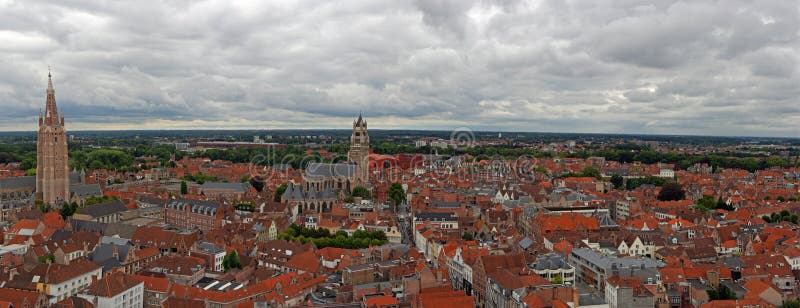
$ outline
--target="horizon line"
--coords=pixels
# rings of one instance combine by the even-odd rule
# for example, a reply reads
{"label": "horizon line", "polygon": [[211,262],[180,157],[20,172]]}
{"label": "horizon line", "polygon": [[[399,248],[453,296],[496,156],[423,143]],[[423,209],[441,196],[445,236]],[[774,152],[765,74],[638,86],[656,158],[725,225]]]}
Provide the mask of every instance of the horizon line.
{"label": "horizon line", "polygon": [[[711,135],[689,134],[671,134],[649,133],[622,133],[600,132],[564,132],[530,131],[494,130],[469,130],[475,133],[511,133],[534,134],[542,134],[565,135],[569,134],[578,135],[608,135],[631,136],[650,136],[673,137],[703,137],[726,138],[754,138],[781,139],[800,140],[800,136],[796,137],[784,136],[768,136],[746,135]],[[280,131],[349,131],[352,129],[338,128],[304,128],[282,129],[240,129],[234,128],[228,129],[224,128],[192,129],[169,128],[167,129],[112,129],[68,130],[67,135],[71,132],[82,133],[96,132],[100,133],[105,132],[160,132],[207,131],[211,132],[218,131],[237,131],[241,132],[248,131]],[[388,129],[376,129],[374,128],[369,131],[403,131],[426,132],[452,132],[458,129],[404,129],[400,128]],[[35,134],[36,130],[15,131],[5,130],[0,130],[0,135],[10,133],[28,133]]]}

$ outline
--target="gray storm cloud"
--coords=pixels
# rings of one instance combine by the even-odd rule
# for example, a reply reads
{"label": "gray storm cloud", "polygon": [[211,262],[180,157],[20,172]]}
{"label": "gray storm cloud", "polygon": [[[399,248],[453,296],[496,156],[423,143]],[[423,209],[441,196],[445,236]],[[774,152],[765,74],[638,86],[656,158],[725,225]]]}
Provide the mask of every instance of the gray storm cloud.
{"label": "gray storm cloud", "polygon": [[106,2],[76,1],[0,1],[0,130],[34,130],[37,111],[43,107],[47,67],[52,64],[57,100],[65,111],[70,129],[252,128],[347,128],[354,115],[363,110],[374,128],[448,129],[465,125],[477,129],[528,131],[781,136],[800,137],[800,1],[520,1],[460,0],[356,1],[162,1]]}

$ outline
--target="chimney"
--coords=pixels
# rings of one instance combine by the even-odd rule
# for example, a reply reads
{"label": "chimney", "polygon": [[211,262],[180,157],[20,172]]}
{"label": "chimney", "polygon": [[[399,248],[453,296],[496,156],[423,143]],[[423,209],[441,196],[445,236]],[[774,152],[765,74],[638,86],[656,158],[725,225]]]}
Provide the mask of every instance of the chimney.
{"label": "chimney", "polygon": [[113,247],[112,250],[112,254],[115,259],[119,260],[119,250],[117,245],[113,244],[112,243]]}
{"label": "chimney", "polygon": [[571,289],[573,297],[573,307],[579,307],[580,305],[579,301],[580,295],[577,289],[573,287]]}
{"label": "chimney", "polygon": [[16,268],[11,268],[9,271],[9,280],[13,280],[18,274],[18,269]]}

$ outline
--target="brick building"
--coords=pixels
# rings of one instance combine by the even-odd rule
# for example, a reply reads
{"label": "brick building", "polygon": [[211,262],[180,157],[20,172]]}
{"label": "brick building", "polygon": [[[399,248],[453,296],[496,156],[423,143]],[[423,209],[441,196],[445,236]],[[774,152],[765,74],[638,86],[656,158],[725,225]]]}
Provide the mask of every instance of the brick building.
{"label": "brick building", "polygon": [[164,213],[165,221],[168,224],[176,227],[189,229],[210,230],[217,229],[223,226],[229,214],[232,212],[229,207],[218,202],[214,201],[205,201],[190,199],[175,199],[166,204]]}

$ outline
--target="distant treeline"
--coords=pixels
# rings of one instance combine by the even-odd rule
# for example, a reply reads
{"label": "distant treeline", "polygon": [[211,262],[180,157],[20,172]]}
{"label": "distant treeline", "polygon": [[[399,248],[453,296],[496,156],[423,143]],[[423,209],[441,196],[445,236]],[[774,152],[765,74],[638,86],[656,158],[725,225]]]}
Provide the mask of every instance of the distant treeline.
{"label": "distant treeline", "polygon": [[[668,163],[675,164],[677,169],[685,169],[697,163],[705,163],[715,168],[734,168],[752,171],[776,167],[800,166],[797,156],[800,155],[800,149],[792,148],[788,150],[788,156],[777,156],[778,150],[771,149],[763,154],[744,152],[734,152],[703,154],[698,155],[655,151],[644,145],[632,143],[624,143],[605,148],[598,145],[587,145],[585,149],[563,153],[543,152],[530,148],[518,146],[511,141],[504,145],[449,148],[416,147],[410,143],[414,138],[388,137],[389,131],[380,131],[381,138],[374,138],[372,148],[375,153],[392,155],[402,153],[410,153],[450,155],[467,154],[479,159],[498,157],[513,159],[520,157],[548,158],[553,157],[568,157],[575,158],[604,157],[608,160],[626,163],[637,161],[648,164],[659,163]],[[78,169],[86,168],[93,169],[102,168],[122,171],[137,170],[133,165],[137,157],[152,157],[163,166],[168,165],[169,158],[174,155],[179,159],[185,153],[177,151],[173,145],[155,145],[150,141],[134,138],[126,139],[118,137],[103,139],[102,148],[87,147],[81,142],[69,143],[71,167]],[[261,165],[269,165],[284,163],[299,168],[313,161],[327,162],[344,160],[349,146],[344,142],[320,145],[308,155],[305,154],[306,146],[289,144],[284,148],[248,148],[210,149],[193,153],[191,157],[201,157],[231,161],[237,163],[253,163]],[[32,142],[18,142],[14,143],[0,143],[0,163],[19,162],[24,170],[36,169],[36,144]],[[695,141],[708,142],[715,139],[711,137],[683,138],[674,137],[679,142]],[[323,150],[334,154],[334,158],[324,158],[316,153]],[[754,144],[749,150],[759,151],[758,145]],[[737,139],[718,138],[727,142]],[[589,135],[600,140],[602,136]]]}
{"label": "distant treeline", "polygon": [[[95,148],[83,147],[78,144],[69,144],[70,167],[77,170],[88,169],[105,169],[121,171],[135,171],[139,169],[134,163],[144,163],[146,159],[134,159],[138,157],[149,157],[165,166],[172,155],[178,153],[173,146],[163,145],[155,146],[139,145],[127,148]],[[0,163],[20,162],[20,169],[29,170],[36,170],[36,143],[25,142],[25,143],[4,144],[0,143]],[[176,157],[180,158],[181,154]]]}
{"label": "distant treeline", "polygon": [[724,156],[719,154],[685,154],[673,152],[662,152],[646,149],[641,150],[621,149],[613,148],[615,149],[605,149],[594,151],[580,151],[573,153],[567,154],[566,157],[582,158],[595,157],[603,157],[608,160],[626,163],[630,163],[636,161],[647,164],[662,163],[666,163],[675,164],[676,169],[686,169],[695,164],[702,163],[709,164],[715,171],[719,168],[728,168],[743,169],[752,172],[756,170],[761,170],[773,167],[779,167],[800,166],[800,162],[795,158],[791,160],[783,157],[775,156],[764,157],[762,156],[750,156],[746,153],[728,153]]}

